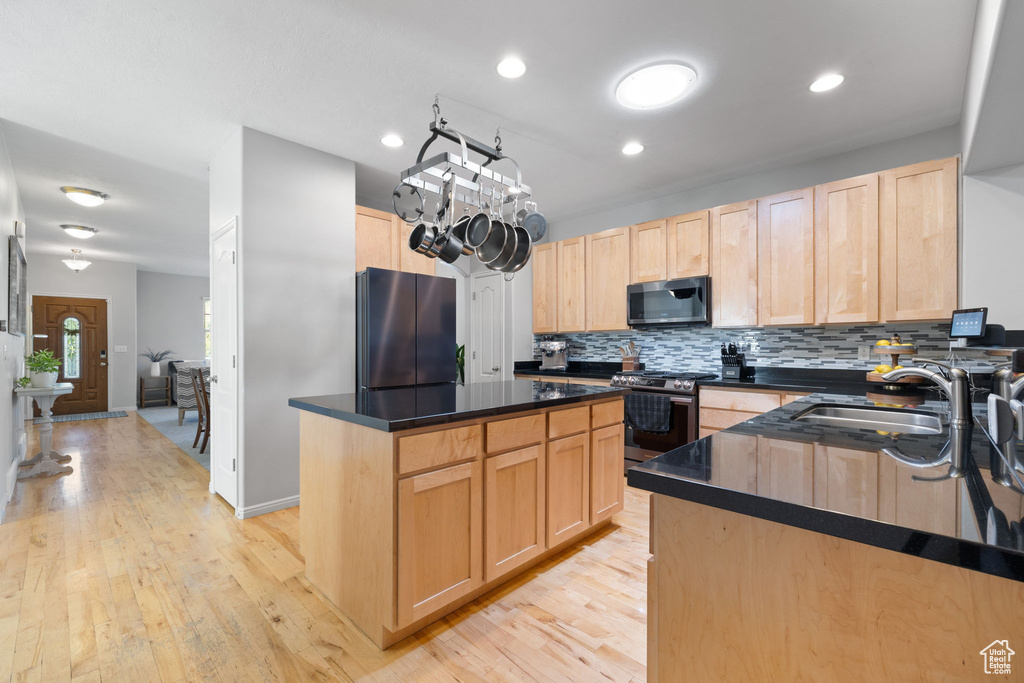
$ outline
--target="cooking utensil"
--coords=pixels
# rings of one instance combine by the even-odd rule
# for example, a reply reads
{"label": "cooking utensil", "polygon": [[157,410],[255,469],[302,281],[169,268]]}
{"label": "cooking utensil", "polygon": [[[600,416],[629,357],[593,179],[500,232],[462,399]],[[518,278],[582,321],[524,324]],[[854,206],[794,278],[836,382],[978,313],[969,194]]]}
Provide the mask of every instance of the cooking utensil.
{"label": "cooking utensil", "polygon": [[527,230],[520,226],[511,226],[516,236],[516,245],[512,256],[501,270],[507,273],[515,273],[522,269],[528,261],[532,248],[532,241]]}
{"label": "cooking utensil", "polygon": [[[483,185],[481,180],[478,196],[480,204],[480,212],[473,216],[467,228],[467,234],[466,243],[475,249],[481,247],[490,235],[492,222],[492,212],[493,198],[491,204],[486,204],[488,210],[484,210],[485,203],[483,199]],[[494,188],[492,182],[491,191],[493,197]]]}
{"label": "cooking utensil", "polygon": [[518,246],[519,236],[511,225],[498,220],[496,228],[492,221],[492,232],[497,231],[503,231],[505,235],[505,240],[502,249],[495,258],[485,263],[490,270],[504,271],[514,256]]}
{"label": "cooking utensil", "polygon": [[463,242],[456,236],[450,232],[449,234],[440,236],[437,241],[441,245],[438,256],[443,261],[450,264],[455,262],[463,253]]}
{"label": "cooking utensil", "polygon": [[527,201],[525,206],[529,207],[532,203],[534,209],[529,211],[525,209],[520,212],[521,216],[517,215],[520,225],[527,231],[534,242],[538,241],[546,234],[547,228],[547,222],[545,216],[536,210],[536,203]]}
{"label": "cooking utensil", "polygon": [[432,258],[437,256],[438,251],[433,251],[438,232],[435,226],[424,222],[417,225],[410,234],[409,239],[409,247],[415,252],[426,255]]}
{"label": "cooking utensil", "polygon": [[618,349],[622,357],[625,358],[628,354],[624,347],[619,345]]}
{"label": "cooking utensil", "polygon": [[452,226],[451,235],[459,239],[462,244],[461,254],[465,255],[469,255],[473,254],[474,248],[467,243],[467,234],[468,228],[474,217],[467,214],[463,216]]}
{"label": "cooking utensil", "polygon": [[[414,225],[418,223],[422,218],[425,212],[425,199],[420,189],[406,183],[401,183],[394,189],[392,198],[394,211],[404,222]],[[399,206],[400,202],[404,203],[414,198],[418,201],[418,206],[415,206],[409,211],[404,208]],[[407,192],[403,198],[403,190]],[[414,214],[410,219],[410,213]]]}

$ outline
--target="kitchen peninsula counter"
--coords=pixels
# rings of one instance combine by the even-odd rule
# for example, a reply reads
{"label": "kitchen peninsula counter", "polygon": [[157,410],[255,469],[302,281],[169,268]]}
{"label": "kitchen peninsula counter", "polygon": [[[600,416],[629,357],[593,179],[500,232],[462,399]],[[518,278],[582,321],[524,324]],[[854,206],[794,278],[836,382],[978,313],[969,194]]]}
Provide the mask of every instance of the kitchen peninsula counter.
{"label": "kitchen peninsula counter", "polygon": [[607,525],[623,505],[623,396],[628,389],[518,380],[483,384],[427,386],[291,399],[288,404],[300,409],[300,539],[307,578],[381,648],[388,647]]}

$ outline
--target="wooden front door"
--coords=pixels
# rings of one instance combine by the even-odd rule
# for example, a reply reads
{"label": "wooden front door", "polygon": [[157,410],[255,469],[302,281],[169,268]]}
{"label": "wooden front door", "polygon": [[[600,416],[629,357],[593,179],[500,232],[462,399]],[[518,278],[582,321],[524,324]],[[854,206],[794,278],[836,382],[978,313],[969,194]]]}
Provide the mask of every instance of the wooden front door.
{"label": "wooden front door", "polygon": [[74,386],[72,393],[58,397],[54,404],[53,414],[60,415],[108,411],[107,301],[100,299],[66,297],[34,296],[33,301],[33,350],[50,349],[62,359],[58,381],[70,383]]}

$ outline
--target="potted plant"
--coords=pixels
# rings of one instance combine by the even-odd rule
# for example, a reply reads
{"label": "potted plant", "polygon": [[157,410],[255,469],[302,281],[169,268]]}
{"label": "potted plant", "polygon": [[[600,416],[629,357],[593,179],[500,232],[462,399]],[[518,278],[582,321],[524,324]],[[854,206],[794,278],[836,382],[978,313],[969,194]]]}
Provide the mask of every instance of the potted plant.
{"label": "potted plant", "polygon": [[158,352],[154,352],[151,348],[147,347],[147,351],[138,355],[148,358],[151,362],[150,376],[155,377],[159,377],[161,374],[161,369],[160,362],[175,353],[173,350],[165,350]]}
{"label": "potted plant", "polygon": [[54,356],[53,352],[48,349],[44,349],[36,352],[26,358],[26,364],[30,372],[30,382],[32,387],[39,388],[53,387],[56,382],[58,375],[61,359]]}

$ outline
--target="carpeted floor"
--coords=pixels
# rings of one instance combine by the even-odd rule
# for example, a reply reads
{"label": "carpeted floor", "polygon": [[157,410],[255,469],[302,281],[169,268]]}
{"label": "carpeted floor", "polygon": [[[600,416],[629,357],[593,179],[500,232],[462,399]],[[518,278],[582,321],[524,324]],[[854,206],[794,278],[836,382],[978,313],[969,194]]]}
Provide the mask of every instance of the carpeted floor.
{"label": "carpeted floor", "polygon": [[[210,456],[212,444],[208,444],[206,452],[201,454],[198,447],[193,449],[192,445],[195,438],[198,416],[195,411],[187,411],[182,426],[178,426],[178,411],[176,406],[139,409],[138,414],[150,423],[159,431],[166,436],[183,451],[208,470],[210,469]],[[201,438],[198,445],[202,446]]]}

